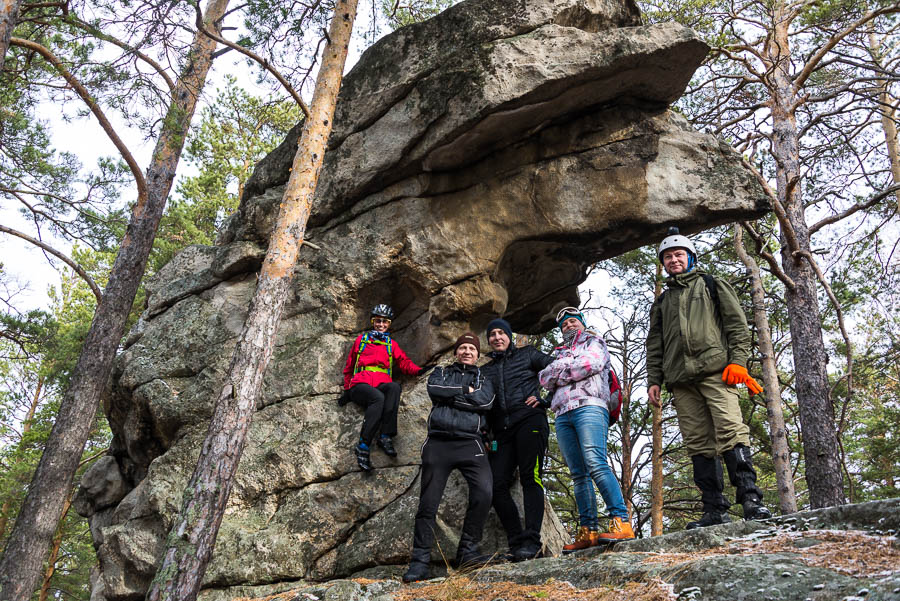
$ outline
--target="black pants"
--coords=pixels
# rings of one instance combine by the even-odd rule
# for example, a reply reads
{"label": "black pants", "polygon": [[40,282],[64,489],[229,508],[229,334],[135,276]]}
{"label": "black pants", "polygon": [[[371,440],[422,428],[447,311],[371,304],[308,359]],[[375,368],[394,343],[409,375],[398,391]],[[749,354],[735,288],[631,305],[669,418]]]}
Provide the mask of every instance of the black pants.
{"label": "black pants", "polygon": [[350,390],[350,399],[365,409],[365,415],[360,435],[363,442],[370,445],[379,428],[382,435],[393,436],[397,435],[397,424],[401,384],[394,382],[381,384],[376,388],[364,383],[354,385]]}
{"label": "black pants", "polygon": [[[493,505],[506,532],[510,550],[526,545],[541,545],[540,533],[544,511],[544,490],[542,482],[543,461],[548,443],[549,429],[545,415],[532,415],[508,430],[495,434],[498,449],[489,456],[493,479]],[[523,530],[517,508],[511,494],[511,488],[516,467],[522,484],[525,526]]]}
{"label": "black pants", "polygon": [[460,539],[460,548],[468,545],[467,550],[477,545],[482,538],[483,530],[491,505],[492,478],[487,456],[482,442],[473,438],[457,439],[440,439],[428,437],[424,445],[422,454],[421,491],[415,521],[412,561],[428,563],[434,538],[434,528],[436,515],[448,478],[454,469],[460,470],[468,485],[468,503]]}

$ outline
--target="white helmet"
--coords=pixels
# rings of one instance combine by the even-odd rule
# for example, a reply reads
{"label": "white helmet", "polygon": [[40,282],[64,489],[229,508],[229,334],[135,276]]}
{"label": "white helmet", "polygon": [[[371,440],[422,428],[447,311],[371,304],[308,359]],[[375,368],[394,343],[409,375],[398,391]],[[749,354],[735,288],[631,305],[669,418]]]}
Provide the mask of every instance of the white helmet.
{"label": "white helmet", "polygon": [[678,227],[670,227],[667,233],[667,237],[663,239],[658,248],[658,259],[662,262],[663,251],[674,248],[685,248],[696,260],[697,256],[696,248],[687,237],[680,235]]}

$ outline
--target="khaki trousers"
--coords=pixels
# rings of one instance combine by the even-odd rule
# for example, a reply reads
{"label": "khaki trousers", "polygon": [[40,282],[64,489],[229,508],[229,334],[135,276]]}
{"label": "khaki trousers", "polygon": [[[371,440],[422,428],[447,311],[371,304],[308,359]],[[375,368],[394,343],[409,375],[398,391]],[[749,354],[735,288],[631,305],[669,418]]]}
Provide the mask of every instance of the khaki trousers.
{"label": "khaki trousers", "polygon": [[689,456],[700,455],[712,457],[732,449],[738,444],[749,446],[749,428],[743,423],[739,402],[739,397],[736,387],[726,386],[718,373],[688,384],[680,384],[671,387],[680,431]]}

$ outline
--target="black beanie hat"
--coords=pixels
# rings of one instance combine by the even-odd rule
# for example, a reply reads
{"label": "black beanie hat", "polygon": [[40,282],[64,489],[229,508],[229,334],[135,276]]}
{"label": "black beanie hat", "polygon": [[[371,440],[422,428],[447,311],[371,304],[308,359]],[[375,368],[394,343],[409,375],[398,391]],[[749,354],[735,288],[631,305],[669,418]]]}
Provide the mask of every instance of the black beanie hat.
{"label": "black beanie hat", "polygon": [[486,337],[489,338],[490,332],[495,329],[500,329],[504,331],[507,335],[511,343],[513,339],[512,330],[510,324],[505,320],[501,318],[496,318],[490,322],[487,326],[486,331]]}
{"label": "black beanie hat", "polygon": [[456,341],[454,345],[453,350],[454,356],[458,348],[463,344],[467,343],[475,346],[476,350],[480,355],[480,343],[479,339],[475,334],[471,332],[467,332],[459,337]]}

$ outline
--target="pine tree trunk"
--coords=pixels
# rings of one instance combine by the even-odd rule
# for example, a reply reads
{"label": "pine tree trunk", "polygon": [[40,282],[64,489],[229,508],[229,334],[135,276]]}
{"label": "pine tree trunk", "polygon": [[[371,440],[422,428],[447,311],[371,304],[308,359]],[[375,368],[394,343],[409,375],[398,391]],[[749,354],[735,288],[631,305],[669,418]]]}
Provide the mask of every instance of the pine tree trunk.
{"label": "pine tree trunk", "polygon": [[[66,495],[71,488],[84,446],[94,422],[101,392],[109,378],[115,354],[125,330],[126,322],[148,259],[198,98],[212,62],[216,43],[198,31],[195,36],[186,66],[179,79],[146,175],[147,189],[140,192],[101,301],[97,309],[49,438],[0,564],[0,595],[3,601],[27,601],[37,586],[42,566],[61,516]],[[218,30],[218,22],[225,12],[229,0],[208,0],[205,17],[206,27]]]}
{"label": "pine tree trunk", "polygon": [[13,31],[18,21],[19,10],[20,6],[20,0],[0,0],[0,70],[2,70],[5,62],[5,56],[8,50]]}
{"label": "pine tree trunk", "polygon": [[[887,80],[882,78],[877,80],[877,84],[879,92],[879,109],[892,176],[894,184],[900,183],[900,142],[898,142],[898,132],[896,123],[897,111],[897,100],[891,96]],[[877,39],[875,33],[870,30],[868,33],[871,53],[880,65],[882,57],[882,45]],[[894,195],[900,208],[900,190]]]}
{"label": "pine tree trunk", "polygon": [[737,255],[744,264],[751,279],[753,315],[757,331],[758,345],[761,356],[763,385],[766,397],[767,417],[772,445],[772,453],[781,513],[788,514],[798,511],[790,461],[790,453],[783,413],[781,391],[778,379],[774,345],[765,304],[765,294],[758,265],[754,259],[747,253],[743,246],[741,225],[735,224],[734,244]]}
{"label": "pine tree trunk", "polygon": [[[780,3],[775,11],[773,36],[766,46],[766,58],[771,68],[770,83],[773,130],[772,152],[776,162],[777,196],[785,210],[787,223],[782,223],[782,260],[784,271],[795,283],[794,289],[788,288],[786,294],[795,371],[795,378],[803,440],[807,483],[812,509],[842,504],[844,500],[840,457],[826,368],[828,359],[823,340],[821,315],[818,306],[815,273],[806,258],[791,251],[810,251],[810,238],[803,205],[799,156],[799,133],[793,110],[797,97],[788,68],[791,64],[787,9]],[[798,247],[792,250],[786,231],[789,227]]]}
{"label": "pine tree trunk", "polygon": [[[657,536],[663,534],[663,477],[662,454],[662,409],[651,405],[652,413],[652,448],[651,503],[651,536]],[[662,292],[661,276],[662,272],[662,265],[658,263],[655,281],[654,299],[658,298]]]}
{"label": "pine tree trunk", "polygon": [[340,0],[336,5],[309,115],[306,119],[267,254],[260,273],[258,284],[241,337],[235,349],[223,389],[219,396],[196,468],[184,493],[182,508],[171,529],[162,563],[147,594],[147,601],[193,601],[198,594],[206,568],[211,558],[216,538],[244,446],[265,371],[272,354],[276,331],[293,278],[293,272],[311,210],[311,204],[331,129],[334,111],[356,12],[357,0]]}

